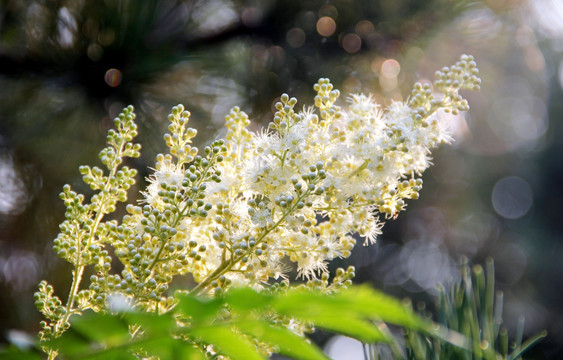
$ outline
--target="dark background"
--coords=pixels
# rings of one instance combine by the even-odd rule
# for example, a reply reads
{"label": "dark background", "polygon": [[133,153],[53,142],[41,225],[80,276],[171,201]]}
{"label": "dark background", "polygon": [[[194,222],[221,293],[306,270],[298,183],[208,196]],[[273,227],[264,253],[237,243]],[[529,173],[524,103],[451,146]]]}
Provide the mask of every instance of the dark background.
{"label": "dark background", "polygon": [[40,279],[47,279],[64,300],[70,283],[70,268],[53,254],[51,247],[65,210],[57,196],[65,182],[87,193],[77,169],[81,164],[95,164],[112,119],[125,106],[132,103],[137,110],[144,156],[136,161],[143,178],[157,153],[165,149],[162,139],[170,107],[182,102],[192,113],[191,126],[199,130],[196,146],[221,136],[223,118],[235,104],[251,115],[254,130],[270,120],[272,105],[283,91],[297,97],[302,105],[311,104],[314,83],[321,77],[329,77],[344,95],[356,92],[375,93],[383,105],[406,97],[414,80],[432,80],[434,71],[451,64],[463,53],[474,54],[484,80],[480,93],[466,93],[472,110],[463,116],[452,120],[456,142],[435,152],[434,167],[426,172],[420,200],[411,201],[406,213],[386,225],[376,246],[357,248],[349,261],[357,267],[358,281],[368,281],[391,294],[430,302],[437,283],[459,278],[458,259],[466,255],[472,264],[483,264],[490,255],[495,259],[497,287],[505,292],[504,322],[512,335],[521,315],[526,318],[525,337],[547,328],[549,335],[527,357],[557,359],[563,352],[563,260],[561,205],[563,190],[563,139],[561,135],[563,107],[563,3],[556,0],[494,0],[472,1],[429,0],[241,1],[228,0],[168,1],[20,1],[0,1],[0,308],[0,340],[6,341],[10,328],[36,333],[40,316],[33,306],[33,294]]}

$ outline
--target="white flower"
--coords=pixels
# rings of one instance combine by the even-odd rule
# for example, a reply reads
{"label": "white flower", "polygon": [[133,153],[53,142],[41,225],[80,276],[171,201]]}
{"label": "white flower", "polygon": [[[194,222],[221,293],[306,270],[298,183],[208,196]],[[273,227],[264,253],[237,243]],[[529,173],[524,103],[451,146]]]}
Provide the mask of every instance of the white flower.
{"label": "white flower", "polygon": [[262,129],[256,133],[253,133],[251,145],[255,153],[261,155],[267,155],[275,153],[280,150],[280,136],[276,133],[272,133],[266,129]]}
{"label": "white flower", "polygon": [[306,142],[307,128],[306,124],[302,121],[292,126],[287,133],[281,138],[280,145],[280,151],[289,151],[290,154],[299,154],[304,148]]}
{"label": "white flower", "polygon": [[181,167],[177,167],[174,163],[162,162],[157,165],[157,169],[153,174],[155,182],[157,182],[160,184],[165,183],[168,185],[181,186],[182,182],[184,178],[184,172]]}
{"label": "white flower", "polygon": [[[148,185],[146,192],[141,192],[144,197],[140,202],[145,203],[156,209],[163,209],[164,203],[158,193],[161,190],[159,182],[153,181]],[[151,179],[148,180],[151,181]]]}
{"label": "white flower", "polygon": [[259,209],[254,212],[255,213],[251,215],[252,222],[256,224],[261,228],[265,228],[272,223],[271,212],[268,208],[262,208],[264,209]]}

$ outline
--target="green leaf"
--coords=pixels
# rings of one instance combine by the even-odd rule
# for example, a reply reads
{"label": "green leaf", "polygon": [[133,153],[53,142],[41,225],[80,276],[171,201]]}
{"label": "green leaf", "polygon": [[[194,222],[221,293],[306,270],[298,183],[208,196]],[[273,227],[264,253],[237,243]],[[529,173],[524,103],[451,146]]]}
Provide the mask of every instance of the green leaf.
{"label": "green leaf", "polygon": [[114,360],[134,360],[138,359],[135,355],[128,351],[127,346],[120,346],[118,347],[111,347],[107,349],[96,350],[92,350],[89,352],[79,354],[75,354],[73,357],[67,356],[63,358],[71,360],[77,359],[76,360]]}
{"label": "green leaf", "polygon": [[308,318],[314,316],[330,316],[336,313],[340,313],[343,311],[349,312],[347,308],[349,301],[345,299],[302,289],[298,289],[279,296],[274,298],[272,302],[272,308],[279,313],[291,317],[303,317]]}
{"label": "green leaf", "polygon": [[397,300],[364,286],[349,288],[334,295],[329,295],[301,289],[291,291],[272,300],[272,308],[280,314],[310,322],[319,327],[356,338],[365,342],[388,341],[387,337],[374,325],[367,320],[384,321],[411,328],[429,330],[429,325]]}
{"label": "green leaf", "polygon": [[269,345],[277,348],[276,352],[282,355],[305,360],[321,360],[328,359],[323,352],[314,345],[310,343],[304,338],[290,331],[289,329],[271,325],[261,321],[245,321],[237,323],[237,327],[243,332]]}
{"label": "green leaf", "polygon": [[176,327],[176,321],[170,313],[163,314],[159,315],[153,313],[135,312],[127,312],[122,314],[123,318],[126,320],[129,325],[140,325],[146,333],[158,334],[162,334],[163,332],[168,333]]}
{"label": "green leaf", "polygon": [[128,327],[128,325],[118,316],[107,314],[90,312],[89,311],[80,316],[75,316],[71,318],[71,325],[73,329],[91,341],[97,342],[109,345],[122,343],[130,338]]}
{"label": "green leaf", "polygon": [[428,323],[420,318],[411,310],[397,300],[391,297],[365,286],[352,287],[334,295],[328,295],[309,291],[305,291],[301,289],[289,292],[285,295],[274,299],[273,306],[276,310],[283,314],[300,316],[300,314],[311,315],[327,315],[337,313],[343,313],[350,314],[358,318],[368,318],[376,320],[380,320],[402,326],[419,329],[426,329],[429,327]]}
{"label": "green leaf", "polygon": [[[143,313],[129,312],[117,315],[94,313],[87,312],[84,316],[72,319],[72,328],[61,337],[46,343],[52,348],[59,349],[60,354],[66,359],[128,360],[138,358],[134,355],[134,351],[158,356],[161,360],[188,359],[204,359],[203,354],[193,344],[173,338],[172,334],[176,328],[176,322],[171,314],[158,315],[149,313]],[[141,325],[143,330],[141,337],[133,340],[128,332],[129,325]]]}
{"label": "green leaf", "polygon": [[342,292],[335,295],[335,297],[348,303],[348,310],[354,311],[358,314],[374,319],[378,319],[390,323],[410,328],[425,330],[429,329],[429,324],[418,316],[411,310],[404,305],[398,300],[383,293],[366,286],[355,286],[347,289]]}
{"label": "green leaf", "polygon": [[162,334],[162,336],[153,336],[143,340],[141,340],[131,345],[131,349],[141,350],[152,356],[156,356],[161,360],[165,360],[188,359],[192,360],[199,359],[206,359],[201,351],[201,350],[195,347],[191,344],[181,340],[173,338],[168,332]]}
{"label": "green leaf", "polygon": [[17,347],[13,345],[9,346],[11,347],[0,349],[0,360],[39,360],[43,358],[40,354],[34,352],[30,349],[24,350]]}
{"label": "green leaf", "polygon": [[175,308],[175,312],[191,318],[192,323],[208,323],[215,319],[218,313],[224,306],[223,302],[219,299],[213,299],[202,297],[196,297],[184,294],[178,294],[177,297],[179,301]]}
{"label": "green leaf", "polygon": [[381,342],[388,342],[389,340],[373,323],[359,318],[354,317],[348,314],[336,314],[332,316],[318,316],[309,318],[309,321],[313,322],[316,326],[333,332],[354,338],[366,343]]}
{"label": "green leaf", "polygon": [[44,345],[51,349],[56,349],[62,354],[73,355],[85,353],[92,349],[90,338],[81,334],[77,332],[72,328],[68,329],[61,337],[50,340],[44,342]]}
{"label": "green leaf", "polygon": [[511,354],[509,358],[512,359],[517,359],[532,346],[547,336],[547,331],[543,331],[535,335],[529,339]]}
{"label": "green leaf", "polygon": [[260,293],[248,287],[244,287],[240,288],[233,288],[226,294],[225,298],[225,302],[228,303],[231,309],[238,312],[259,311],[264,309],[270,304],[272,300],[272,296],[262,293]]}
{"label": "green leaf", "polygon": [[264,360],[265,358],[260,354],[258,352],[255,345],[249,342],[245,337],[225,326],[210,326],[208,327],[199,327],[192,330],[188,333],[193,336],[208,344],[212,344],[215,350],[233,360]]}

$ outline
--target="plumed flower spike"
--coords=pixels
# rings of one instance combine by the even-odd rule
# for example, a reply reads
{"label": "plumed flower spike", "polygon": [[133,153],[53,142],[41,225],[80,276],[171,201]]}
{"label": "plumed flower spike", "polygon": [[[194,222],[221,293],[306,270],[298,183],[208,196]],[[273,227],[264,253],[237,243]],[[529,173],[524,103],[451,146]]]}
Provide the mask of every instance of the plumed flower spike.
{"label": "plumed flower spike", "polygon": [[341,115],[339,106],[335,105],[336,100],[340,97],[340,90],[334,89],[328,78],[321,78],[314,87],[314,89],[317,93],[314,99],[314,105],[318,108],[320,117],[319,126],[324,128],[330,125],[333,120],[340,118]]}
{"label": "plumed flower spike", "polygon": [[[111,299],[120,298],[133,309],[159,313],[171,310],[175,301],[168,290],[175,275],[190,274],[196,285],[189,291],[193,294],[220,295],[233,286],[245,285],[260,289],[270,288],[280,281],[289,285],[289,273],[293,271],[306,281],[305,286],[324,292],[333,292],[350,284],[355,270],[339,270],[335,277],[330,277],[328,263],[336,258],[349,257],[358,237],[367,245],[375,242],[386,220],[394,218],[407,207],[407,200],[418,199],[423,183],[420,176],[431,163],[431,150],[440,144],[451,141],[444,118],[436,115],[441,110],[456,113],[469,109],[467,103],[458,92],[463,89],[477,90],[480,82],[473,57],[464,55],[455,65],[440,71],[434,84],[416,84],[408,101],[396,101],[384,109],[371,95],[353,94],[343,106],[338,103],[340,94],[325,77],[313,86],[316,93],[313,106],[300,111],[297,100],[286,94],[281,96],[269,127],[252,133],[248,128],[251,120],[237,107],[225,117],[226,140],[217,139],[200,151],[190,143],[197,132],[187,126],[191,114],[181,105],[175,106],[169,116],[170,124],[164,138],[169,153],[157,155],[156,164],[140,205],[129,204],[122,221],[101,221],[104,215],[115,210],[117,202],[126,200],[126,191],[134,182],[135,171],[121,165],[124,156],[138,156],[140,146],[131,142],[137,132],[132,107],[128,107],[116,120],[116,129],[108,133],[108,147],[99,154],[110,173],[96,167],[80,167],[84,180],[96,193],[88,204],[84,196],[65,186],[61,195],[67,209],[66,216],[54,245],[57,254],[74,265],[74,280],[66,306],[54,294],[54,288],[43,282],[36,297],[37,305],[48,320],[42,324],[44,338],[58,337],[69,325],[69,316],[89,308],[98,311],[111,311]],[[93,267],[87,288],[81,288],[82,273],[89,264]],[[111,271],[115,258],[121,262],[120,272]],[[132,336],[143,333],[137,327]]]}
{"label": "plumed flower spike", "polygon": [[434,87],[440,93],[438,98],[434,97],[431,89],[430,84],[424,84],[416,83],[413,89],[410,101],[409,102],[411,106],[417,108],[417,112],[421,117],[432,113],[441,107],[446,112],[452,112],[455,116],[461,111],[469,111],[469,106],[467,101],[460,96],[458,92],[462,89],[478,91],[482,80],[478,77],[479,71],[472,55],[462,55],[459,61],[454,65],[450,67],[445,67],[435,73]]}
{"label": "plumed flower spike", "polygon": [[234,164],[238,164],[243,160],[243,156],[247,154],[248,146],[251,140],[252,136],[247,127],[251,124],[248,116],[245,112],[241,111],[239,107],[234,107],[225,118],[225,126],[227,130],[226,138],[229,152],[233,157]]}
{"label": "plumed flower spike", "polygon": [[170,149],[170,154],[176,157],[180,165],[185,163],[189,163],[193,161],[198,152],[198,149],[190,146],[192,137],[193,139],[197,134],[197,130],[187,127],[187,124],[191,115],[189,111],[184,111],[184,106],[180,104],[172,108],[172,113],[167,116],[170,122],[168,129],[171,133],[165,133],[164,138],[166,144]]}
{"label": "plumed flower spike", "polygon": [[[107,172],[98,167],[82,166],[78,169],[83,176],[83,180],[95,192],[88,201],[84,195],[71,190],[70,185],[65,185],[60,195],[66,208],[64,221],[60,226],[61,232],[53,242],[53,249],[57,255],[73,265],[73,282],[69,296],[65,304],[55,295],[53,287],[43,280],[40,284],[39,291],[35,294],[36,306],[48,320],[41,323],[42,329],[40,336],[42,340],[58,337],[69,327],[69,319],[72,314],[80,313],[86,309],[101,310],[107,293],[103,290],[96,293],[79,289],[86,266],[92,266],[97,273],[107,275],[110,269],[112,259],[105,247],[108,241],[110,228],[115,227],[115,221],[103,221],[105,215],[115,211],[118,202],[126,202],[127,192],[134,183],[137,170],[121,165],[126,157],[139,157],[141,146],[132,142],[137,133],[133,106],[128,106],[114,120],[115,129],[108,130],[107,145],[99,154],[100,161],[107,167]],[[55,350],[49,349],[50,358],[56,354]]]}

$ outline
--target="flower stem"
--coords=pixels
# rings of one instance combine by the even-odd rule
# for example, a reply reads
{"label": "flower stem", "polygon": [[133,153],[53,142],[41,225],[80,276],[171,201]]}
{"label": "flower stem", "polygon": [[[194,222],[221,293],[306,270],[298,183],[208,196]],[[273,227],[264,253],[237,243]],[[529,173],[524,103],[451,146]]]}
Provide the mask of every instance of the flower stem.
{"label": "flower stem", "polygon": [[[56,323],[55,327],[56,331],[55,335],[58,336],[64,331],[64,328],[68,322],[71,315],[75,312],[74,305],[75,301],[80,285],[84,271],[86,265],[80,262],[81,248],[81,244],[78,237],[76,242],[77,248],[77,259],[73,273],[73,281],[65,308],[65,314],[63,318]],[[111,180],[116,174],[119,164],[119,162],[113,165],[107,178],[107,180],[101,193],[102,195],[98,202],[99,206],[95,211],[96,216],[87,241],[86,248],[91,245],[101,221],[104,216],[104,210],[107,200],[108,194],[111,195]],[[124,148],[125,142],[122,142],[119,146],[116,158],[121,158]]]}
{"label": "flower stem", "polygon": [[[250,252],[253,250],[249,248],[246,253],[242,254],[237,257],[233,257],[231,260],[224,262],[201,282],[192,289],[190,293],[196,295],[200,294],[210,283],[229,271],[234,265]],[[297,208],[297,204],[311,194],[311,190],[307,190],[298,198],[290,209],[284,213],[280,219],[271,227],[267,229],[260,236],[256,241],[255,246],[261,244],[269,233],[270,233],[276,228]]]}

